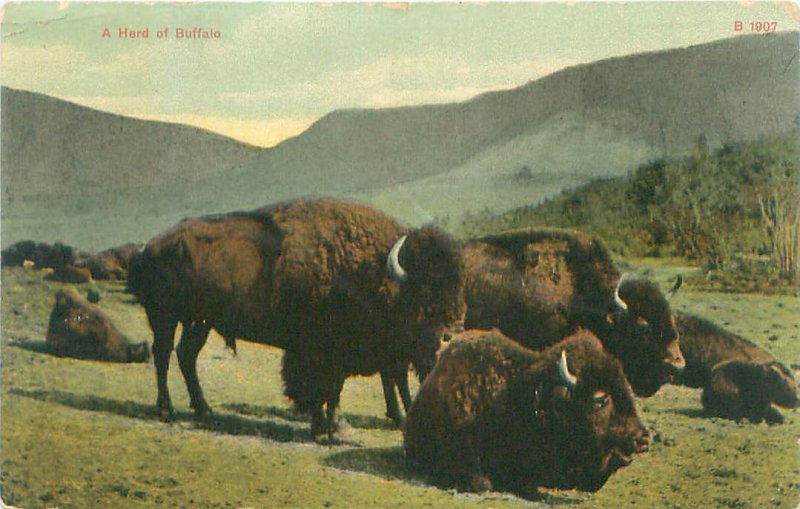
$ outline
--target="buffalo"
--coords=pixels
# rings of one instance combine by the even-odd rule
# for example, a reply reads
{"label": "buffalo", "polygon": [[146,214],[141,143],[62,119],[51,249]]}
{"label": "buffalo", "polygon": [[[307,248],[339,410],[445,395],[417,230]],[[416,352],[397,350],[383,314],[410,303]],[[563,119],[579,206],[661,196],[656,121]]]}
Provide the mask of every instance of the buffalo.
{"label": "buffalo", "polygon": [[92,276],[89,269],[72,265],[65,265],[54,270],[44,277],[45,279],[55,281],[73,284],[77,284],[86,283],[92,281]]}
{"label": "buffalo", "polygon": [[88,302],[73,288],[67,288],[58,291],[55,298],[55,304],[51,313],[46,338],[46,343],[55,355],[59,356],[119,362],[144,362],[150,357],[147,342],[134,344],[119,332],[107,316],[96,306]]}
{"label": "buffalo", "polygon": [[459,246],[446,235],[432,228],[409,230],[382,213],[358,203],[329,200],[300,200],[254,210],[186,220],[149,241],[130,266],[128,285],[144,307],[153,332],[153,348],[158,387],[157,410],[163,419],[171,418],[173,410],[167,386],[167,373],[177,322],[183,323],[183,332],[176,352],[197,418],[212,412],[203,396],[196,371],[196,359],[212,327],[231,345],[236,337],[285,349],[282,371],[286,394],[300,411],[311,414],[311,432],[316,438],[326,432],[330,438],[336,428],[335,412],[346,376],[379,373],[391,381],[406,373],[410,361],[423,377],[433,366],[442,335],[446,327],[464,317],[462,265]]}
{"label": "buffalo", "polygon": [[698,316],[675,312],[675,322],[681,337],[681,348],[686,360],[686,368],[677,379],[676,383],[696,388],[703,388],[701,400],[705,409],[713,415],[731,419],[745,419],[757,423],[765,420],[770,423],[780,423],[784,419],[772,404],[790,409],[800,406],[797,394],[797,388],[793,373],[771,355],[751,342]]}
{"label": "buffalo", "polygon": [[92,255],[81,257],[74,262],[77,267],[88,269],[91,273],[93,279],[100,280],[123,280],[127,278],[127,273],[131,260],[138,254],[141,249],[140,245],[132,243],[121,245]]}
{"label": "buffalo", "polygon": [[465,291],[468,310],[465,321],[466,329],[487,329],[495,327],[506,335],[532,349],[546,348],[580,327],[590,330],[600,338],[606,349],[620,360],[636,394],[645,397],[652,395],[684,367],[684,360],[679,347],[678,334],[673,323],[668,298],[680,287],[681,277],[666,296],[651,282],[640,278],[620,276],[605,248],[596,239],[575,231],[555,229],[522,229],[485,237],[465,243],[463,250],[466,280]]}
{"label": "buffalo", "polygon": [[434,477],[441,482],[471,491],[498,490],[515,492],[528,498],[536,487],[576,488],[593,492],[599,489],[614,471],[630,463],[634,454],[646,451],[649,445],[649,434],[637,415],[632,391],[619,362],[604,350],[599,340],[589,331],[581,330],[543,351],[531,351],[494,330],[490,331],[469,331],[452,341],[444,348],[434,369],[422,384],[408,413],[404,434],[404,446],[407,459],[415,470]]}

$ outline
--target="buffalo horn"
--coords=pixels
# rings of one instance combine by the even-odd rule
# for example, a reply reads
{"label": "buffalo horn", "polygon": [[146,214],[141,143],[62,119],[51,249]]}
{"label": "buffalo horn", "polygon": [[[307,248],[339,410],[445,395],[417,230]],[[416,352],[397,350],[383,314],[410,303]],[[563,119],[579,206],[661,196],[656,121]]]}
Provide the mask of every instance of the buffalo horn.
{"label": "buffalo horn", "polygon": [[619,292],[620,286],[622,281],[621,277],[615,289],[614,294],[614,300],[618,307],[622,309],[623,310],[627,310],[628,306],[622,298],[620,297]]}
{"label": "buffalo horn", "polygon": [[570,388],[574,388],[577,383],[577,379],[569,370],[567,361],[566,352],[562,350],[559,363],[559,372],[561,380]]}
{"label": "buffalo horn", "polygon": [[407,238],[405,234],[394,244],[389,253],[387,261],[387,268],[391,278],[399,282],[405,282],[408,277],[407,273],[399,263],[399,252]]}
{"label": "buffalo horn", "polygon": [[667,300],[671,299],[681,286],[682,284],[683,278],[682,280],[682,275],[678,274],[674,286],[667,292],[666,296],[665,296]]}

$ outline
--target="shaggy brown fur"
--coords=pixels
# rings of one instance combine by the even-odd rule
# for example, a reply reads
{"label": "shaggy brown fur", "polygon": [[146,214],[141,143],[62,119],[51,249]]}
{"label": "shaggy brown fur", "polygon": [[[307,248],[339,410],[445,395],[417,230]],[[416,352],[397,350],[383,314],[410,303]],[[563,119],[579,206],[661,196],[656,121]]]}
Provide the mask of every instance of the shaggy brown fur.
{"label": "shaggy brown fur", "polygon": [[468,313],[465,322],[467,328],[498,328],[505,334],[530,348],[541,349],[551,345],[580,326],[591,330],[601,338],[607,350],[619,358],[637,395],[650,396],[674,376],[684,363],[678,344],[677,334],[671,319],[669,305],[661,291],[648,281],[625,278],[620,286],[620,295],[629,307],[627,311],[620,309],[613,297],[620,275],[603,246],[595,239],[579,232],[554,229],[523,229],[467,242],[464,251]]}
{"label": "shaggy brown fur", "polygon": [[51,314],[46,339],[47,343],[56,355],[70,357],[118,362],[145,362],[149,357],[148,343],[133,344],[119,332],[104,313],[96,306],[86,301],[72,287],[57,292],[54,307]]}
{"label": "shaggy brown fur", "polygon": [[681,338],[681,348],[686,359],[686,367],[675,383],[704,389],[702,400],[704,407],[714,415],[734,419],[746,418],[753,422],[767,421],[774,423],[781,422],[784,418],[770,406],[774,404],[787,408],[798,407],[797,389],[793,373],[771,355],[751,342],[698,316],[677,312],[674,318]]}
{"label": "shaggy brown fur", "polygon": [[[464,316],[461,265],[458,247],[442,233],[428,229],[408,231],[387,216],[362,204],[325,200],[292,202],[248,212],[188,220],[150,241],[132,265],[128,285],[145,306],[154,334],[154,351],[159,383],[158,410],[165,419],[173,413],[166,384],[166,375],[176,322],[183,322],[184,330],[177,352],[195,411],[201,416],[211,412],[202,395],[195,368],[196,358],[211,328],[218,330],[231,343],[235,337],[278,346],[286,350],[283,369],[286,393],[300,410],[312,413],[312,431],[317,434],[334,427],[334,413],[345,377],[356,374],[405,373],[410,361],[423,373],[431,369],[444,327]],[[390,278],[386,266],[387,256],[394,243],[404,234],[409,235],[398,257],[409,278],[401,284]]]}
{"label": "shaggy brown fur", "polygon": [[[409,412],[404,434],[406,455],[413,467],[442,481],[475,491],[494,489],[513,491],[528,497],[537,486],[566,488],[573,487],[594,491],[600,488],[614,471],[630,462],[633,454],[647,450],[649,437],[636,412],[632,391],[617,360],[603,350],[602,345],[592,333],[581,330],[541,353],[528,350],[495,331],[469,331],[451,342],[442,353],[433,371],[423,383]],[[569,388],[558,373],[558,362],[562,351],[566,352],[569,369],[577,378],[576,387]]]}

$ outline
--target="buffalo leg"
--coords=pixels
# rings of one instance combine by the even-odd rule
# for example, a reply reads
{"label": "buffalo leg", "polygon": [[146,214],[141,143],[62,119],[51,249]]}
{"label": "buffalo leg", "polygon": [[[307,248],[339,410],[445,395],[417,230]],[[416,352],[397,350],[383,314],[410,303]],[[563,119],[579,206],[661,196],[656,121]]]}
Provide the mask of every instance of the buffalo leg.
{"label": "buffalo leg", "polygon": [[148,310],[147,314],[154,336],[153,346],[152,350],[156,369],[158,395],[156,405],[159,418],[164,421],[172,420],[174,416],[174,411],[172,406],[168,388],[167,377],[171,355],[174,345],[174,333],[178,321]]}
{"label": "buffalo leg", "polygon": [[312,439],[316,441],[326,433],[327,429],[326,420],[322,405],[311,410],[311,428],[310,430]]}
{"label": "buffalo leg", "polygon": [[395,391],[395,385],[397,382],[392,374],[390,374],[386,371],[381,371],[380,375],[383,388],[386,408],[386,416],[399,426],[402,418],[400,414],[399,408]]}
{"label": "buffalo leg", "polygon": [[408,383],[408,372],[406,366],[400,368],[381,371],[381,378],[383,386],[385,402],[387,410],[386,416],[392,420],[398,427],[402,427],[404,419],[400,412],[395,391],[396,387],[402,401],[404,410],[407,413],[411,403],[411,398]]}
{"label": "buffalo leg", "polygon": [[339,378],[332,383],[332,391],[326,401],[326,422],[329,440],[332,444],[334,438],[334,434],[338,429],[338,424],[336,420],[336,411],[339,405],[341,393],[345,379]]}
{"label": "buffalo leg", "polygon": [[407,413],[411,405],[411,398],[410,391],[408,383],[408,374],[407,369],[403,369],[399,374],[396,381],[397,386],[403,405],[404,410]]}
{"label": "buffalo leg", "polygon": [[231,349],[235,357],[237,355],[236,338],[235,336],[227,335],[224,338],[225,343],[228,348]]}
{"label": "buffalo leg", "polygon": [[209,416],[212,412],[210,407],[204,398],[197,374],[196,367],[196,360],[207,339],[210,329],[207,325],[199,322],[192,322],[184,326],[180,341],[176,350],[179,363],[190,396],[191,406],[194,410],[196,418],[203,418]]}
{"label": "buffalo leg", "polygon": [[282,376],[284,383],[284,393],[294,404],[297,411],[311,415],[311,435],[315,438],[327,431],[325,423],[325,415],[322,408],[325,400],[319,388],[320,375],[307,360],[303,353],[290,350],[286,350],[283,357]]}

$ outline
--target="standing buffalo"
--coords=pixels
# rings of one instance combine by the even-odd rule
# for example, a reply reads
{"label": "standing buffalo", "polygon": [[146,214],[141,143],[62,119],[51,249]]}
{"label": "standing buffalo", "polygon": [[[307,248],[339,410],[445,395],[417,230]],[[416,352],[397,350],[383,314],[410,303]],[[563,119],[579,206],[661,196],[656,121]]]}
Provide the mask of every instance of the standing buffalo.
{"label": "standing buffalo", "polygon": [[177,354],[195,412],[200,418],[212,411],[203,396],[196,372],[196,359],[212,327],[230,343],[237,337],[284,348],[283,374],[286,393],[300,410],[311,414],[312,434],[332,433],[335,427],[334,414],[346,376],[379,372],[393,380],[406,373],[410,361],[423,375],[431,369],[444,327],[463,317],[464,308],[460,251],[451,239],[434,229],[407,230],[387,216],[364,205],[327,200],[293,202],[251,211],[187,220],[151,240],[131,265],[128,285],[144,306],[154,335],[153,351],[157,370],[159,414],[165,419],[174,414],[167,387],[167,371],[177,322],[184,324]]}
{"label": "standing buffalo", "polygon": [[637,414],[631,389],[619,363],[590,332],[582,330],[539,353],[523,347],[495,331],[469,331],[444,348],[434,369],[421,386],[408,414],[404,437],[407,458],[415,469],[444,481],[472,491],[509,490],[526,496],[536,487],[578,488],[591,491],[598,490],[615,470],[630,463],[634,454],[648,449],[649,437]]}
{"label": "standing buffalo", "polygon": [[51,314],[46,339],[47,343],[56,355],[70,357],[118,362],[145,362],[149,357],[148,343],[133,344],[123,336],[100,309],[84,299],[72,287],[58,291],[56,301]]}
{"label": "standing buffalo", "polygon": [[589,329],[599,337],[607,350],[620,360],[636,394],[645,397],[653,394],[683,368],[684,363],[667,299],[680,287],[681,278],[666,297],[652,282],[636,278],[620,277],[607,252],[597,240],[578,232],[554,229],[527,229],[512,231],[467,242],[464,247],[467,311],[465,328],[489,329],[495,326],[508,336],[533,349],[541,349],[553,344],[579,327]]}
{"label": "standing buffalo", "polygon": [[703,388],[702,401],[704,407],[713,415],[733,419],[745,418],[756,423],[765,420],[771,423],[783,422],[783,418],[778,411],[772,408],[773,404],[787,408],[797,408],[800,404],[797,395],[797,388],[792,372],[767,352],[745,339],[717,326],[702,318],[689,314],[675,313],[675,322],[681,337],[681,347],[686,360],[686,368],[675,382],[691,387]]}

